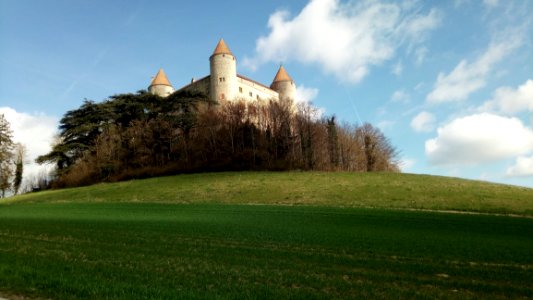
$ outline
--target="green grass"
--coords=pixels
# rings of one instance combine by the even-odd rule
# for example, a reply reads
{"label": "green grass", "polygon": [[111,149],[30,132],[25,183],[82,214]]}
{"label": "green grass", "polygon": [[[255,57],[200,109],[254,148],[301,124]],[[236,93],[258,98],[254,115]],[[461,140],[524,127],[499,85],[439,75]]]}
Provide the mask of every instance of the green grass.
{"label": "green grass", "polygon": [[[426,299],[533,298],[533,221],[532,215],[533,190],[522,188],[440,177],[399,174],[293,173],[231,173],[186,175],[37,193],[16,197],[0,207],[0,295],[20,295],[39,298],[66,299],[96,299],[285,298],[308,299],[357,298],[413,298]],[[404,210],[397,208],[471,211],[497,214],[465,214]]]}
{"label": "green grass", "polygon": [[101,184],[82,188],[51,191],[14,197],[12,201],[37,202],[129,202],[189,203],[260,204],[306,205],[323,206],[450,210],[510,214],[533,215],[533,189],[520,187],[446,177],[408,174],[380,173],[275,172],[246,172],[244,173],[211,173],[186,175],[139,180],[110,184]]}
{"label": "green grass", "polygon": [[0,211],[0,289],[10,293],[59,299],[100,299],[243,298],[336,298],[359,297],[384,298],[509,298],[532,297],[533,267],[533,220],[528,218],[381,210],[377,209],[203,204],[199,205],[128,203],[39,203],[40,204],[4,206]]}

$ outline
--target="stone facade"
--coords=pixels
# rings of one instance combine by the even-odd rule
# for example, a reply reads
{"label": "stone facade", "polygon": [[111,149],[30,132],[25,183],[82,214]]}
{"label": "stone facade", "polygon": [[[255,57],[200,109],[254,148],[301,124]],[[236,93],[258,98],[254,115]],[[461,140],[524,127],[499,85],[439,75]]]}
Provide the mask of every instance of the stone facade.
{"label": "stone facade", "polygon": [[[281,65],[270,87],[238,74],[236,70],[236,59],[222,39],[221,38],[210,58],[210,75],[204,77],[198,80],[191,80],[191,83],[178,90],[185,90],[206,93],[213,101],[227,101],[242,100],[246,101],[261,100],[269,100],[290,99],[295,100],[296,88],[295,83]],[[149,88],[150,92],[164,97],[169,95],[167,87],[172,87],[164,75],[164,71],[160,70],[152,82]],[[164,80],[158,78],[159,85],[154,85],[154,82],[161,72],[168,85],[166,85]]]}

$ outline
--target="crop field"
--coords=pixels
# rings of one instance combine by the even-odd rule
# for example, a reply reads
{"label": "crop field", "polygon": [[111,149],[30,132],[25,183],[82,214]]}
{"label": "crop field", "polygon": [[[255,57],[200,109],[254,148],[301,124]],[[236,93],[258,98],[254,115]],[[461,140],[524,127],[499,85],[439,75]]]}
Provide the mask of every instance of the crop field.
{"label": "crop field", "polygon": [[[349,206],[341,198],[338,205],[319,203],[319,196],[315,195],[313,205],[286,202],[292,198],[280,199],[280,203],[270,203],[265,195],[234,200],[219,193],[222,185],[231,196],[239,194],[222,183],[214,187],[219,198],[213,199],[202,183],[188,201],[183,201],[181,194],[172,198],[169,186],[166,190],[168,201],[162,201],[162,193],[147,189],[150,185],[191,180],[188,175],[25,195],[0,206],[0,297],[11,298],[23,297],[41,299],[114,299],[269,298],[273,299],[394,298],[516,299],[533,297],[533,219],[515,203],[512,216],[502,215],[440,212]],[[527,200],[528,189],[500,186],[502,190],[512,189],[526,206],[533,200]],[[224,176],[234,178],[231,174],[206,175],[221,182]],[[174,191],[187,190],[187,184],[174,186]],[[124,183],[138,188],[124,189]],[[305,184],[296,186],[301,194]],[[271,194],[280,195],[280,191],[273,189]],[[256,184],[248,178],[247,185]],[[355,176],[356,180],[371,180]],[[242,193],[252,193],[244,187]],[[132,195],[144,196],[134,200]]]}

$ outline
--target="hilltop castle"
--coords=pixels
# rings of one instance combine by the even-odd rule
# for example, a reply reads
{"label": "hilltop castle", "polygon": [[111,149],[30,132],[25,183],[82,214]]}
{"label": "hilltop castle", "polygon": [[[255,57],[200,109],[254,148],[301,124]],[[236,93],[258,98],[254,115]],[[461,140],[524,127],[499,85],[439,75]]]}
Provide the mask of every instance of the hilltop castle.
{"label": "hilltop castle", "polygon": [[[213,101],[240,100],[249,100],[290,99],[295,100],[296,88],[294,82],[281,65],[270,87],[264,85],[241,75],[236,73],[236,59],[222,38],[218,43],[213,53],[210,57],[210,74],[198,80],[191,80],[190,84],[183,87],[178,91],[188,91],[201,92],[209,96]],[[175,91],[162,69],[160,69],[149,85],[148,90],[150,93],[165,97],[171,94]]]}

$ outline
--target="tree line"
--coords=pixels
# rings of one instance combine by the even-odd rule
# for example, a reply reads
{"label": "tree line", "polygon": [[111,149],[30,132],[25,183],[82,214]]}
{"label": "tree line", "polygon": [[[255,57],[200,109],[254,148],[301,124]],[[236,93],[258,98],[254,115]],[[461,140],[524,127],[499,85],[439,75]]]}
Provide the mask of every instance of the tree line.
{"label": "tree line", "polygon": [[189,172],[243,170],[316,170],[365,172],[370,171],[399,171],[397,160],[398,153],[379,129],[369,124],[358,125],[338,124],[334,116],[320,117],[316,108],[309,104],[295,104],[289,101],[230,101],[222,103],[212,103],[206,95],[183,91],[177,92],[165,98],[140,91],[134,94],[119,94],[99,103],[87,100],[78,108],[67,112],[60,121],[60,135],[50,153],[38,157],[37,162],[55,164],[56,172],[52,183],[53,187],[79,186],[104,181],[113,181]]}

